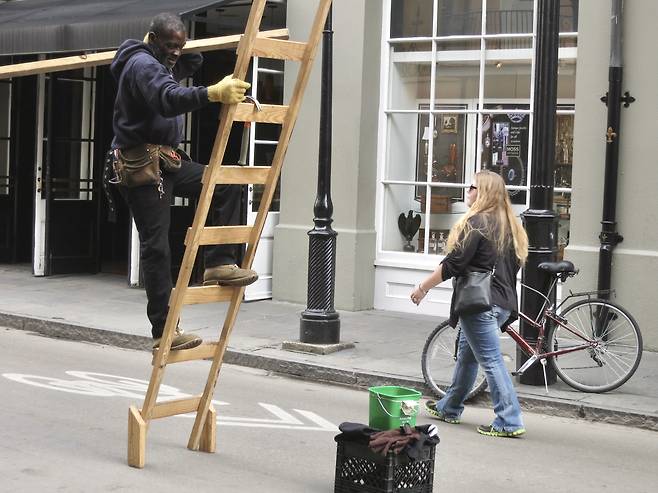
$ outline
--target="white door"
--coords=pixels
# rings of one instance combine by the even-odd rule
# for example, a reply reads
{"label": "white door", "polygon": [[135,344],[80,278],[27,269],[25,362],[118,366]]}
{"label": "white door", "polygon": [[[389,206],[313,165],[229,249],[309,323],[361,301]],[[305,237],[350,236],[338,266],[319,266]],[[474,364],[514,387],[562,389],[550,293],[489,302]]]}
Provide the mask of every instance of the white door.
{"label": "white door", "polygon": [[[272,297],[273,244],[274,230],[279,221],[279,190],[277,186],[256,253],[253,265],[259,276],[259,280],[245,289],[245,301],[267,299]],[[283,104],[284,61],[267,59],[253,58],[252,90],[252,96],[263,104]],[[274,124],[262,124],[252,123],[250,135],[248,166],[270,166],[275,153],[281,126]],[[255,223],[262,193],[263,185],[249,185],[248,191],[247,224],[251,225]]]}

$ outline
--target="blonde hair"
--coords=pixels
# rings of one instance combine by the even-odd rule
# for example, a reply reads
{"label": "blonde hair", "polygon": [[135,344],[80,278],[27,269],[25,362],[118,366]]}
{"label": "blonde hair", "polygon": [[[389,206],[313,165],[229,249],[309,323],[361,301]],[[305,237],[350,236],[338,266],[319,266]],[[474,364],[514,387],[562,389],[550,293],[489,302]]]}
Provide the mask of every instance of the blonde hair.
{"label": "blonde hair", "polygon": [[470,217],[480,214],[484,225],[479,231],[494,244],[496,251],[500,253],[508,249],[512,240],[516,256],[521,264],[525,263],[528,253],[528,238],[524,228],[514,214],[503,179],[497,174],[490,171],[481,171],[475,174],[474,182],[477,189],[477,198],[466,213],[454,224],[448,236],[446,249],[448,253],[457,248],[461,248],[469,235],[474,229],[469,222]]}

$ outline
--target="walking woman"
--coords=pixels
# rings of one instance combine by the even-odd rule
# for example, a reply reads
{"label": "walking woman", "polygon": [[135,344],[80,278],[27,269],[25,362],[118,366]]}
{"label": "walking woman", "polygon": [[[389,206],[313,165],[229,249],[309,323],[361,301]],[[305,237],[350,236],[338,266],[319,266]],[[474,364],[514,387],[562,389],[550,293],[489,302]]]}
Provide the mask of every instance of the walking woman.
{"label": "walking woman", "polygon": [[521,412],[516,393],[500,349],[499,329],[517,318],[516,275],[527,257],[528,243],[526,232],[514,214],[503,180],[499,175],[489,171],[482,171],[475,174],[474,181],[466,193],[466,203],[469,209],[452,228],[448,237],[447,250],[448,254],[431,275],[424,279],[412,292],[411,301],[418,305],[430,289],[445,280],[473,271],[490,271],[495,268],[491,286],[492,308],[480,313],[458,315],[454,313],[454,291],[451,308],[450,321],[452,327],[459,323],[461,328],[457,360],[451,385],[442,399],[437,402],[427,401],[426,408],[430,414],[447,423],[457,424],[464,409],[464,401],[475,381],[479,365],[483,368],[488,383],[496,417],[490,425],[478,426],[477,431],[484,435],[500,437],[517,437],[525,433]]}

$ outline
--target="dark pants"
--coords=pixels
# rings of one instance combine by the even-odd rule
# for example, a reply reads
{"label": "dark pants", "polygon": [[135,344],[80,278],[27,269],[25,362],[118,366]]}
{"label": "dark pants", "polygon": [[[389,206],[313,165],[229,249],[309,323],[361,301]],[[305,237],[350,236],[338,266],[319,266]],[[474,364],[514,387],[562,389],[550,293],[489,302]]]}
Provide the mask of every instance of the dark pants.
{"label": "dark pants", "polygon": [[[164,194],[161,198],[157,186],[153,185],[132,188],[118,187],[128,205],[136,224],[140,241],[140,260],[148,302],[147,307],[147,314],[152,326],[152,334],[154,338],[161,337],[167,317],[169,300],[172,288],[171,263],[171,254],[169,242],[170,208],[174,196],[194,199],[199,197],[202,187],[201,178],[206,167],[198,163],[183,160],[179,171],[175,173],[163,173],[163,184]],[[240,225],[240,185],[218,185],[215,189],[208,224],[214,226]],[[239,245],[218,245],[204,247],[205,268],[236,263]]]}

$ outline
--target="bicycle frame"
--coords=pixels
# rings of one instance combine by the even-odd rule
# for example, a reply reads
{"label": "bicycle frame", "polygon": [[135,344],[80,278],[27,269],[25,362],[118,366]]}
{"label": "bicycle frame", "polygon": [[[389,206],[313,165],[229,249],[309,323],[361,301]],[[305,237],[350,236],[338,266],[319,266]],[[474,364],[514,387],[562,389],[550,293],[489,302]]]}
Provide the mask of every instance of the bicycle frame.
{"label": "bicycle frame", "polygon": [[[575,297],[586,296],[590,299],[593,294],[604,294],[613,292],[612,290],[600,291],[593,291],[578,293],[571,293],[561,301],[559,305],[554,308],[550,298],[533,288],[521,282],[521,286],[534,292],[543,298],[544,302],[536,319],[532,319],[520,311],[518,316],[538,331],[538,337],[534,348],[513,328],[509,325],[505,327],[505,331],[529,358],[514,374],[520,375],[535,363],[553,357],[589,348],[598,344],[595,340],[589,339],[570,327],[567,321],[555,313],[568,299]],[[546,321],[551,321],[583,340],[583,344],[555,351],[544,351],[542,347],[545,336]],[[556,275],[549,289],[549,294],[553,292],[558,280]]]}

